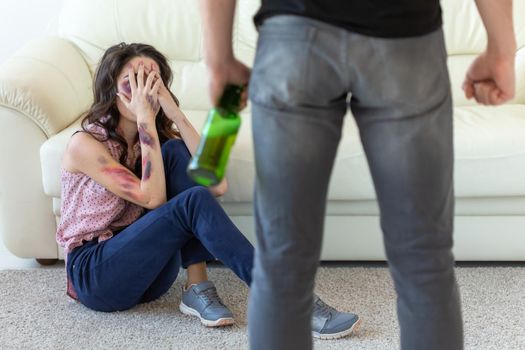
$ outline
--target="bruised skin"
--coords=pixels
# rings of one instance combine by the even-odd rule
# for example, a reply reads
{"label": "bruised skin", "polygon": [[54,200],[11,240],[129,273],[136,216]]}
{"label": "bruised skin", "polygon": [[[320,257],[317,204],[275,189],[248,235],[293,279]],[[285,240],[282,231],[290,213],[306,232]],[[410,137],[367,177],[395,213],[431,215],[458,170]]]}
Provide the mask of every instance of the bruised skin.
{"label": "bruised skin", "polygon": [[[128,99],[131,99],[132,95],[132,92],[129,80],[129,77],[125,77],[125,80],[120,83],[119,86],[119,90],[125,94]],[[146,98],[149,105],[152,111],[155,112],[159,109],[160,105],[159,102],[154,100],[153,96],[149,95]],[[151,70],[147,70],[146,69],[144,78],[146,79],[150,72],[155,71],[152,64],[152,68]],[[153,80],[152,85],[154,85],[159,78],[157,77]],[[135,79],[138,79],[136,78],[137,74],[135,74]],[[128,63],[128,68],[131,67]]]}
{"label": "bruised skin", "polygon": [[138,191],[140,187],[140,182],[129,170],[121,168],[106,166],[109,162],[104,156],[100,156],[97,160],[103,167],[102,172],[114,178],[118,183],[122,190],[124,194],[136,200],[139,197],[132,191]]}
{"label": "bruised skin", "polygon": [[139,181],[129,170],[120,168],[112,167],[105,167],[102,171],[106,174],[111,176],[119,180],[119,183],[122,187],[127,188],[132,188],[134,184],[135,185],[139,185]]}
{"label": "bruised skin", "polygon": [[[153,112],[157,112],[160,106],[159,102],[154,100],[153,96],[149,95],[146,98],[146,99],[150,108]],[[129,82],[129,81],[120,84],[120,91],[121,91],[125,94],[128,99],[131,99],[132,94],[131,89]]]}
{"label": "bruised skin", "polygon": [[102,172],[114,178],[117,182],[124,194],[136,200],[138,197],[136,193],[140,188],[140,182],[129,170],[120,168],[110,167],[103,167]]}
{"label": "bruised skin", "polygon": [[158,102],[154,101],[153,97],[150,95],[149,94],[146,98],[148,103],[149,104],[152,111],[155,112],[156,112],[159,107],[159,106]]}
{"label": "bruised skin", "polygon": [[120,84],[120,90],[129,98],[130,98],[132,94],[131,87],[129,81],[129,80],[125,81]]}
{"label": "bruised skin", "polygon": [[98,162],[102,165],[104,165],[108,164],[108,160],[103,156],[101,156],[98,158]]}
{"label": "bruised skin", "polygon": [[140,123],[138,130],[139,134],[139,138],[141,143],[149,146],[153,148],[155,144],[154,142],[154,138],[147,132],[147,125],[144,123]]}
{"label": "bruised skin", "polygon": [[149,157],[146,157],[143,161],[143,180],[146,181],[151,177],[152,165],[150,159],[149,161]]}
{"label": "bruised skin", "polygon": [[127,191],[123,191],[123,193],[127,196],[136,200],[137,198],[137,197],[134,193]]}
{"label": "bruised skin", "polygon": [[[138,179],[132,172],[125,168],[109,166],[109,160],[102,156],[98,158],[98,162],[102,167],[103,173],[114,178],[123,194],[131,198],[136,199],[139,197],[141,181],[147,181],[151,178],[152,172],[152,163],[147,154],[146,154],[142,161],[142,168],[143,170],[142,179]],[[148,127],[146,123],[140,123],[138,127],[138,133],[141,144],[154,148],[156,147],[156,140],[147,130]],[[131,100],[132,96],[132,91],[128,75],[124,77],[118,84],[118,90],[125,95]],[[147,95],[146,99],[150,108],[155,112],[159,109],[160,105],[152,96]],[[158,71],[158,67],[152,64],[150,68],[146,68],[144,72],[146,76],[152,71]],[[128,63],[127,66],[128,70],[135,70],[132,65]],[[158,77],[152,82],[154,85]],[[134,75],[136,80],[137,73]],[[138,63],[144,63],[142,61]]]}

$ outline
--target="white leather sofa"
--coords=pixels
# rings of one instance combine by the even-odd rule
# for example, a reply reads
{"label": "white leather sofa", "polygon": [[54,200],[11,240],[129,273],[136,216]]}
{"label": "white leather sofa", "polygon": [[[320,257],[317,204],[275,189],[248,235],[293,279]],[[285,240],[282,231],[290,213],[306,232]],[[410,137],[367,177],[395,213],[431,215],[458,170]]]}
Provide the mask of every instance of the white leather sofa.
{"label": "white leather sofa", "polygon": [[[60,216],[60,159],[71,133],[79,127],[79,117],[90,105],[92,98],[92,74],[104,50],[111,45],[121,42],[142,42],[152,44],[169,58],[175,77],[172,89],[182,102],[182,108],[198,129],[202,126],[208,107],[206,71],[203,63],[202,32],[196,0],[65,0],[60,16],[59,35],[30,43],[0,66],[0,163],[2,168],[0,182],[0,234],[8,250],[20,257],[43,259],[63,258],[63,251],[55,242],[56,224]],[[455,109],[455,174],[456,196],[455,253],[458,260],[525,260],[525,0],[514,0],[515,23],[518,45],[516,65],[517,71],[517,91],[515,99],[504,106],[494,107],[478,106],[464,97],[460,87],[467,68],[476,55],[484,50],[486,43],[485,32],[472,0],[443,0],[444,23]],[[343,138],[340,145],[330,187],[322,258],[326,260],[383,260],[384,255],[374,192],[354,121],[349,113],[346,119]],[[228,169],[229,191],[221,200],[224,207],[248,238],[254,242],[252,207],[253,164],[250,112],[249,107],[243,114],[243,122]],[[239,0],[234,28],[234,47],[238,56],[251,66],[257,35],[251,17],[258,7],[258,1]]]}

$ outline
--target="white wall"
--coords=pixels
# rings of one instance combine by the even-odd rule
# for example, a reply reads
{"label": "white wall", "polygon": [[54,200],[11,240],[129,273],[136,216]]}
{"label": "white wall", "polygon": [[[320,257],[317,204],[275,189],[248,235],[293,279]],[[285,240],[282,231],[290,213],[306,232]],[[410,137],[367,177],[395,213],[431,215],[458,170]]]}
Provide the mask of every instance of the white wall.
{"label": "white wall", "polygon": [[0,64],[18,49],[28,42],[44,35],[56,33],[57,27],[57,22],[59,10],[64,0],[0,0]]}
{"label": "white wall", "polygon": [[[65,0],[0,0],[0,65],[17,50],[30,41],[49,34],[55,34],[57,30],[57,22],[59,10]],[[0,253],[8,252],[0,238]]]}

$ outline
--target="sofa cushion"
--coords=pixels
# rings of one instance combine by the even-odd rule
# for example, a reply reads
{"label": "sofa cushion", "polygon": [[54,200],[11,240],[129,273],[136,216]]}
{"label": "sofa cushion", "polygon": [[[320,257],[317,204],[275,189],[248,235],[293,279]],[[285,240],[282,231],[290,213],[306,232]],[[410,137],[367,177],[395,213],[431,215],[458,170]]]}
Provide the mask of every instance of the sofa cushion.
{"label": "sofa cushion", "polygon": [[[482,197],[474,198],[457,198],[455,204],[455,216],[525,216],[525,196],[515,197],[494,197],[486,198]],[[379,208],[376,200],[332,201],[327,202],[326,212],[326,216],[379,216]],[[223,202],[222,207],[230,217],[253,217],[253,202]],[[57,219],[57,225],[61,215],[61,199],[53,197],[53,212]]]}
{"label": "sofa cushion", "polygon": [[455,109],[455,148],[456,158],[455,171],[456,197],[474,197],[523,196],[525,192],[525,181],[523,181],[525,174],[525,105],[506,105],[497,107],[483,106],[474,106]]}
{"label": "sofa cushion", "polygon": [[[525,172],[525,105],[505,105],[497,107],[473,106],[456,107],[454,111],[455,139],[455,189],[456,197],[467,198],[520,196],[525,195],[525,183],[523,179]],[[349,112],[346,118],[342,137],[338,150],[329,189],[328,199],[336,201],[361,200],[376,199],[368,167],[360,141],[358,131],[352,116]],[[255,173],[253,161],[253,149],[248,126],[250,118],[244,118],[244,124],[233,151],[228,170],[229,190],[223,198],[223,202],[251,202],[253,197],[253,181]]]}
{"label": "sofa cushion", "polygon": [[[525,172],[525,105],[505,105],[497,108],[481,106],[464,106],[455,109],[455,180],[457,197],[493,197],[525,195],[525,183],[523,179]],[[337,154],[328,195],[329,200],[367,200],[375,198],[373,187],[355,123],[350,113],[346,117],[341,143]],[[221,200],[225,202],[251,202],[253,197],[253,185],[255,172],[251,134],[251,120],[248,110],[243,113],[242,124],[237,140],[232,152],[227,172],[229,190]],[[41,151],[42,168],[45,194],[54,197],[60,197],[60,162],[64,148],[73,132],[80,127],[78,121],[43,144]],[[206,112],[191,110],[185,112],[197,129],[201,129],[206,117]]]}

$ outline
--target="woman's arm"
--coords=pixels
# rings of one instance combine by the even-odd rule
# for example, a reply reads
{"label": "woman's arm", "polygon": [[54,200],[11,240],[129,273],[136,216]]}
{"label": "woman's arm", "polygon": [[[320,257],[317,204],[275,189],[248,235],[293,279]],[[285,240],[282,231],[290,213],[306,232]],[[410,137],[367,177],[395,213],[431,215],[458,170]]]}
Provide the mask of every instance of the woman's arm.
{"label": "woman's arm", "polygon": [[[144,83],[144,67],[141,63],[138,70],[138,75],[136,81],[134,69],[130,68],[128,73],[131,90],[131,99],[121,94],[117,94],[127,109],[136,116],[138,133],[141,145],[142,157],[142,179],[138,178],[128,169],[116,161],[102,143],[85,133],[79,133],[73,136],[68,145],[64,159],[65,168],[74,172],[82,172],[119,197],[149,209],[154,209],[166,202],[166,187],[163,160],[158,135],[155,124],[155,119],[160,107],[157,98],[161,80],[157,72],[150,72]],[[153,83],[156,78],[157,82]]]}
{"label": "woman's arm", "polygon": [[129,68],[128,74],[131,91],[131,100],[124,94],[117,94],[120,99],[127,109],[133,113],[136,117],[137,129],[141,147],[142,175],[141,190],[151,196],[154,200],[154,204],[160,205],[166,202],[166,186],[163,161],[159,139],[155,124],[155,120],[160,108],[158,100],[159,89],[162,81],[158,72],[150,71],[146,75],[144,64],[140,62],[136,78],[132,67]]}
{"label": "woman's arm", "polygon": [[[137,178],[131,171],[116,161],[111,155],[106,147],[100,142],[87,133],[80,132],[74,135],[71,139],[67,147],[63,160],[63,166],[66,170],[77,173],[80,172],[85,174],[105,188],[116,195],[124,199],[146,208],[151,209],[157,208],[166,201],[164,175],[163,168],[154,170],[151,164],[148,177],[148,171],[143,165],[143,174],[142,179]],[[162,176],[162,184],[161,188],[164,187],[164,194],[157,188],[158,179],[153,179],[152,174],[160,173]],[[156,149],[160,149],[159,145]],[[162,167],[162,160],[160,164]]]}
{"label": "woman's arm", "polygon": [[142,175],[141,190],[151,194],[155,198],[159,200],[156,204],[161,205],[166,202],[167,198],[166,191],[166,184],[163,160],[159,139],[155,124],[154,119],[146,120],[142,120],[138,119],[138,130],[141,147]]}
{"label": "woman's arm", "polygon": [[[162,82],[159,91],[159,101],[167,117],[175,123],[191,155],[194,156],[200,141],[200,136],[189,120],[176,104],[166,88]],[[219,184],[209,188],[211,193],[215,196],[222,196],[227,190],[228,186],[226,178],[224,178]]]}

